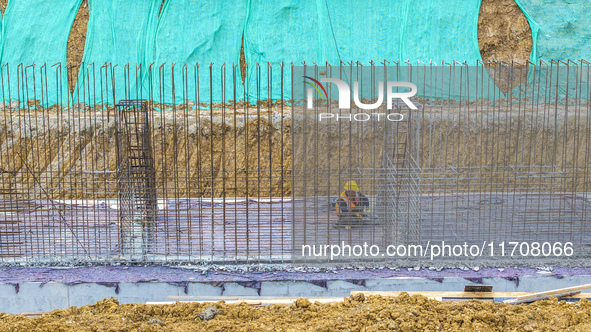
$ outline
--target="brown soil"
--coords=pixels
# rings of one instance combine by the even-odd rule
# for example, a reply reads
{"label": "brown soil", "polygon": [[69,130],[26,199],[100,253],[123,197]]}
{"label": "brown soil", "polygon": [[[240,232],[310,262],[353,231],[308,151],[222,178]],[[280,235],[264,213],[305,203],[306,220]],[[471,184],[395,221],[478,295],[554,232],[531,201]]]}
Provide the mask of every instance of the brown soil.
{"label": "brown soil", "polygon": [[0,7],[2,14],[4,14],[8,1],[9,0],[0,0]]}
{"label": "brown soil", "polygon": [[[249,119],[245,127],[243,114],[238,114],[235,125],[233,115],[227,114],[223,125],[219,111],[214,112],[213,124],[205,117],[186,116],[185,112],[168,112],[165,117],[158,113],[153,121],[152,137],[157,175],[156,182],[159,197],[165,197],[164,191],[177,197],[221,197],[225,191],[226,196],[255,196],[260,195],[291,196],[292,127],[291,118],[268,120],[268,111],[262,109],[260,121]],[[38,117],[24,118],[15,114],[0,116],[0,162],[5,180],[13,192],[23,199],[29,188],[44,188],[51,198],[94,198],[95,193],[116,198],[117,190],[114,173],[108,173],[106,179],[90,176],[105,170],[116,171],[116,150],[114,113],[108,119],[105,114],[87,112],[85,116],[59,117],[53,112]],[[537,113],[533,116],[515,115],[508,117],[499,113],[482,117],[472,115],[453,118],[452,111],[442,113],[437,108],[434,114],[426,113],[421,122],[420,151],[419,161],[423,169],[452,165],[484,167],[501,170],[503,165],[547,165],[553,153],[555,137],[559,137],[556,143],[556,164],[561,166],[564,155],[566,165],[584,165],[589,145],[589,128],[580,128],[579,134],[565,134],[564,117],[559,115],[557,125],[545,123],[543,113]],[[315,134],[311,132],[307,134],[308,151],[296,151],[296,171],[301,160],[323,166],[327,161],[325,154],[320,153],[318,162],[312,159],[318,142],[348,141],[339,138],[337,125]],[[565,173],[559,192],[591,181],[583,175],[589,170],[579,166],[576,177]],[[380,145],[373,148],[361,149],[364,161],[380,160],[381,150]],[[583,114],[580,118],[569,117],[567,128],[576,128],[575,121],[586,124],[588,120]],[[356,130],[353,135],[376,136],[368,141],[379,141],[380,132],[360,132]],[[327,146],[320,146],[318,151],[327,151]],[[347,145],[343,142],[342,150],[347,152]],[[503,182],[504,172],[497,174]],[[566,171],[570,173],[572,166],[566,166]],[[203,111],[202,115],[208,116],[210,111]],[[337,164],[332,153],[332,165]],[[361,129],[366,131],[372,128],[368,126]],[[523,181],[533,182],[524,176]],[[279,114],[279,110],[274,107],[274,113]],[[476,184],[467,182],[474,189]],[[533,156],[529,151],[537,151]]]}
{"label": "brown soil", "polygon": [[4,331],[14,330],[25,331],[191,331],[199,330],[216,331],[502,331],[589,331],[591,327],[591,301],[585,300],[575,303],[558,302],[556,298],[530,304],[514,305],[480,301],[441,301],[430,300],[423,296],[403,294],[396,298],[387,299],[378,296],[345,298],[344,302],[329,304],[310,303],[308,299],[298,299],[293,305],[273,305],[262,307],[252,307],[246,304],[230,305],[220,302],[214,304],[220,312],[212,320],[203,321],[198,315],[211,305],[206,303],[178,303],[171,305],[120,304],[114,299],[107,299],[80,308],[72,307],[68,309],[54,311],[38,318],[30,318],[20,315],[0,314],[0,329]]}
{"label": "brown soil", "polygon": [[[490,61],[495,62],[503,61],[509,64],[513,63],[525,65],[527,60],[529,60],[533,44],[531,32],[527,19],[521,10],[513,0],[482,0],[478,23],[478,35],[480,51],[484,62]],[[527,70],[522,70],[511,75],[506,71],[502,71],[497,68],[489,68],[489,73],[500,89],[505,93],[509,92],[509,88],[513,88],[526,81],[527,75]]]}
{"label": "brown soil", "polygon": [[483,0],[481,6],[478,25],[478,37],[481,54],[484,61],[505,61],[511,63],[511,61],[516,61],[523,64],[529,59],[532,47],[532,40],[531,31],[527,19],[521,10],[513,0]]}
{"label": "brown soil", "polygon": [[[256,196],[259,192],[281,197],[282,179],[284,194],[289,195],[291,191],[290,173],[291,161],[291,148],[289,132],[290,121],[285,120],[282,125],[280,121],[269,121],[263,110],[259,121],[251,118],[245,126],[243,116],[239,115],[235,126],[233,117],[227,115],[225,124],[220,123],[220,117],[211,122],[205,118],[187,117],[170,112],[165,116],[157,115],[153,121],[152,136],[157,174],[156,183],[160,197],[165,196],[164,189],[170,196],[171,189],[180,197],[199,195],[220,197],[224,189],[227,196]],[[116,197],[117,192],[115,179],[92,176],[95,171],[116,170],[115,116],[111,113],[109,119],[103,114],[93,114],[88,112],[86,117],[58,117],[55,113],[26,120],[16,116],[11,120],[0,119],[0,164],[8,177],[12,192],[22,197],[28,187],[42,186],[44,190],[43,198],[51,197],[74,198],[91,197],[93,192],[102,193],[109,197]],[[21,133],[28,132],[27,126],[33,126],[38,131],[33,139],[22,137]]]}
{"label": "brown soil", "polygon": [[82,59],[86,40],[87,26],[89,18],[89,10],[87,0],[83,0],[75,18],[68,40],[67,51],[67,63],[73,67],[69,73],[70,87],[71,91],[73,91],[76,84],[78,73],[78,69]]}

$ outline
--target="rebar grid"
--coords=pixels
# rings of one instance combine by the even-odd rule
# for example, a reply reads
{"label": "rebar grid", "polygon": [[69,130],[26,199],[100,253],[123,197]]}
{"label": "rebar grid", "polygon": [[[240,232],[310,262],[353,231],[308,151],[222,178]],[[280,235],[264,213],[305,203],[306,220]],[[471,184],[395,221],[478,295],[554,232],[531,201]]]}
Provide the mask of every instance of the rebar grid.
{"label": "rebar grid", "polygon": [[[106,64],[102,66],[18,65],[16,78],[9,75],[8,65],[1,66],[2,96],[0,127],[0,210],[0,255],[4,264],[65,264],[91,262],[105,264],[129,261],[158,263],[327,261],[327,257],[301,257],[301,244],[367,243],[380,245],[504,241],[573,242],[577,257],[589,257],[590,232],[587,221],[591,215],[591,112],[588,62],[583,60],[520,65],[504,63],[442,63],[344,64],[337,66],[254,66],[242,71],[238,66],[151,65],[147,68]],[[153,175],[141,175],[149,194],[155,215],[140,218],[153,221],[153,230],[140,232],[141,250],[125,238],[126,219],[138,212],[131,196],[121,195],[127,172],[117,151],[123,117],[114,105],[120,100],[146,100],[141,109],[153,160]],[[319,126],[319,113],[357,114],[368,113],[351,102],[352,110],[339,110],[335,85],[326,83],[328,101],[315,94],[313,110],[307,110],[301,71],[316,79],[333,76],[350,83],[358,80],[361,102],[368,104],[377,101],[379,81],[410,81],[419,88],[414,101],[421,109],[412,112],[400,105],[394,110],[386,110],[385,102],[375,112],[400,112],[406,120],[387,124],[377,121],[344,124],[331,119]],[[348,180],[355,180],[369,199],[371,218],[360,223],[333,225],[337,216],[333,204]],[[78,84],[71,95],[64,82],[78,74]],[[369,257],[344,260],[385,260],[398,265],[396,258]]]}

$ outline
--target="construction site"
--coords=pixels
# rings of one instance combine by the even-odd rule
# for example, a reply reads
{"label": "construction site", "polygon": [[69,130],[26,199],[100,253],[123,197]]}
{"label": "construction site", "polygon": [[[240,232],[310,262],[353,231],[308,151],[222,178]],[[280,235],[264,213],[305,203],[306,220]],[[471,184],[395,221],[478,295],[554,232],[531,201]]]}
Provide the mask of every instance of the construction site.
{"label": "construction site", "polygon": [[591,265],[591,64],[585,13],[591,3],[477,0],[449,3],[304,1],[287,4],[206,2],[69,0],[58,3],[12,0],[2,3],[0,138],[0,330],[169,331],[201,330],[374,331],[591,331]]}

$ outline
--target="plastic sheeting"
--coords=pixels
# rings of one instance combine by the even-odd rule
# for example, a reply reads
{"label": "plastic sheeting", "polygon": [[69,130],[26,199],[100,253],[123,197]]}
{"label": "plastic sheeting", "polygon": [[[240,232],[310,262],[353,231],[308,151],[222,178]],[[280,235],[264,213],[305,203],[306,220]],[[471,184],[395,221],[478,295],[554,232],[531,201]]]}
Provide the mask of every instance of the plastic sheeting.
{"label": "plastic sheeting", "polygon": [[[82,0],[62,0],[58,2],[42,0],[10,0],[8,4],[3,19],[1,62],[8,65],[8,70],[4,69],[3,73],[5,101],[8,101],[8,71],[10,75],[10,100],[20,100],[23,105],[26,100],[38,99],[47,105],[52,105],[59,101],[62,102],[67,101],[68,86],[64,68],[66,64],[66,53],[68,38],[74,19]],[[46,90],[42,90],[41,74],[44,70],[49,77]],[[60,62],[63,74],[61,78],[55,78],[55,71],[59,70],[60,66],[50,67]],[[34,63],[34,67],[24,68]],[[45,68],[40,68],[45,64]],[[23,66],[19,67],[22,62]]]}
{"label": "plastic sheeting", "polygon": [[[153,51],[149,56],[149,62],[153,62],[158,66],[156,69],[158,90],[153,100],[169,104],[173,103],[178,104],[187,100],[203,102],[209,102],[212,95],[215,103],[222,100],[222,79],[226,81],[225,101],[233,100],[233,85],[235,80],[238,91],[242,91],[239,66],[241,41],[246,13],[246,1],[242,0],[227,2],[211,0],[202,1],[194,0],[184,0],[180,1],[167,1],[164,6],[157,26]],[[235,70],[237,74],[235,78],[232,71],[232,63],[238,66]],[[244,99],[243,93],[238,93],[235,99]],[[183,85],[183,74],[187,77],[187,84]],[[174,94],[173,91],[173,65],[174,63]],[[221,65],[225,63],[226,67],[224,72]],[[210,76],[214,84],[210,87]]]}

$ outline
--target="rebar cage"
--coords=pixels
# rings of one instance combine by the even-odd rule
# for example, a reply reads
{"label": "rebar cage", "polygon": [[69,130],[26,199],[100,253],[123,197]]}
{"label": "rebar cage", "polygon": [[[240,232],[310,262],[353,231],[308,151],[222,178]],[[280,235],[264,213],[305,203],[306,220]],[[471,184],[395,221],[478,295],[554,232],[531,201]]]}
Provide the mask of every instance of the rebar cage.
{"label": "rebar cage", "polygon": [[117,169],[119,228],[119,249],[121,254],[128,259],[142,260],[148,254],[153,241],[157,215],[157,207],[155,177],[155,172],[151,140],[150,123],[147,101],[137,100],[123,100],[116,105],[117,115],[116,128],[117,150]]}
{"label": "rebar cage", "polygon": [[[589,63],[584,60],[520,65],[503,63],[439,63],[349,64],[318,66],[257,65],[252,67],[168,65],[143,67],[84,64],[80,66],[19,65],[17,78],[0,69],[2,100],[0,107],[0,256],[3,264],[117,264],[128,261],[159,264],[218,262],[272,262],[383,261],[390,265],[413,266],[427,259],[433,266],[476,261],[480,266],[506,264],[570,264],[590,258],[591,234],[588,221],[591,214],[591,96]],[[337,211],[336,203],[348,182],[354,180],[369,204],[361,220]],[[418,93],[410,98],[416,110],[397,99],[387,108],[387,82],[408,82],[415,85]],[[335,245],[354,246],[364,244],[380,249],[360,255],[334,255]],[[350,108],[340,108],[339,88],[325,78],[338,78],[349,86]],[[389,122],[372,113],[404,115]],[[302,245],[316,246],[316,251],[302,252]],[[395,86],[390,92],[409,91]],[[376,104],[372,110],[358,106]],[[385,98],[378,103],[381,89]],[[359,121],[343,121],[349,116]]]}

